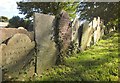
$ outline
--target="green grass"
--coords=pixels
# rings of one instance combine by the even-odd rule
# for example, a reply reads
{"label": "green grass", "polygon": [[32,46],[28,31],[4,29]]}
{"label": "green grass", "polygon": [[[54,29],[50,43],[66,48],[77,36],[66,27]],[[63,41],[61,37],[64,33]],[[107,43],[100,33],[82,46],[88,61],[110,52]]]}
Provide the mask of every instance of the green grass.
{"label": "green grass", "polygon": [[118,35],[120,35],[116,32],[113,32],[103,37],[103,39],[101,40],[95,45],[91,47],[85,51],[81,53],[77,54],[67,58],[65,58],[65,62],[64,65],[62,65],[56,66],[50,69],[45,72],[40,76],[38,76],[29,80],[34,81],[118,81]]}
{"label": "green grass", "polygon": [[112,32],[112,33],[108,35],[103,37],[103,39],[98,42],[97,45],[93,46],[87,50],[81,53],[80,53],[68,58],[65,58],[65,62],[64,65],[62,65],[56,66],[43,73],[41,76],[36,77],[33,79],[31,80],[42,81],[118,81],[118,33],[116,33]]}

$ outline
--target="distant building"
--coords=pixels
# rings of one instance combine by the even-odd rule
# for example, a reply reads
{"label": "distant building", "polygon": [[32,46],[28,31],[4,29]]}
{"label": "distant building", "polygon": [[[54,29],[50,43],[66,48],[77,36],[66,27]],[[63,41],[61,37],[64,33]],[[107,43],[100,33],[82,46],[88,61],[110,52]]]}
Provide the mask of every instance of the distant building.
{"label": "distant building", "polygon": [[10,23],[7,22],[0,22],[0,28],[4,28]]}

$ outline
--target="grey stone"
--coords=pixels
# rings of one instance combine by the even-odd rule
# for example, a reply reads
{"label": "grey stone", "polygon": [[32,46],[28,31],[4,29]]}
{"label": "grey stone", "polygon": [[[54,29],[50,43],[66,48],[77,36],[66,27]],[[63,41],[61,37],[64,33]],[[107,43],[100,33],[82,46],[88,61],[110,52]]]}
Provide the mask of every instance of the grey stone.
{"label": "grey stone", "polygon": [[94,18],[93,22],[94,34],[94,44],[95,44],[99,41],[101,34],[100,19],[100,17],[97,18],[99,19]]}
{"label": "grey stone", "polygon": [[88,22],[85,22],[83,25],[83,29],[82,34],[81,43],[80,50],[83,51],[88,47],[86,46],[90,46],[90,43],[92,39],[93,29],[94,28],[90,27]]}
{"label": "grey stone", "polygon": [[8,44],[1,44],[0,47],[1,48],[0,51],[2,52],[0,56],[2,56],[2,65],[3,69],[7,69],[8,72],[6,73],[10,76],[13,76],[18,75],[19,71],[21,71],[25,66],[27,62],[28,64],[28,61],[34,56],[30,56],[29,54],[31,50],[35,47],[35,42],[30,40],[30,38],[25,34],[16,34],[11,38],[10,38],[8,42],[6,43]]}
{"label": "grey stone", "polygon": [[0,83],[2,82],[2,67],[0,67]]}
{"label": "grey stone", "polygon": [[56,50],[57,52],[54,41],[52,40],[53,34],[53,22],[55,18],[55,16],[47,15],[43,14],[35,13],[34,18],[34,23],[35,37],[37,52],[37,73],[41,74],[43,71],[52,66],[55,65],[56,59]]}
{"label": "grey stone", "polygon": [[70,26],[69,27],[70,23],[70,18],[67,12],[63,10],[62,10],[60,14],[61,14],[61,16],[59,22],[59,31],[60,29],[59,34],[60,38],[62,41],[62,45],[63,45],[61,49],[61,50],[66,51],[68,47],[70,44],[72,36],[72,30]]}
{"label": "grey stone", "polygon": [[78,41],[79,37],[78,39],[78,30],[80,26],[80,25],[79,21],[76,17],[72,24],[72,41],[78,44],[79,44]]}
{"label": "grey stone", "polygon": [[25,29],[22,29],[18,28],[20,29],[14,28],[0,28],[0,44],[7,39],[18,33],[26,34],[33,42],[34,38],[34,33],[33,32],[29,32]]}

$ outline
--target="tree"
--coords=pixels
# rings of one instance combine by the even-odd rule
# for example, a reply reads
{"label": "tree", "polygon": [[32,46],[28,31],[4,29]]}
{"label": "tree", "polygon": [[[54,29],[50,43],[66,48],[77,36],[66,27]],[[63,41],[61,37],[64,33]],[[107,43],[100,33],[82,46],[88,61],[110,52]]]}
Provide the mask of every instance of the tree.
{"label": "tree", "polygon": [[[81,13],[80,14],[80,18],[81,20],[86,19],[90,21],[94,18],[92,17],[97,17],[98,16],[102,18],[104,21],[106,26],[107,25],[115,25],[117,27],[116,25],[118,21],[117,18],[118,20],[118,13],[119,9],[118,8],[120,7],[118,2],[107,2],[103,3],[97,2],[96,3],[92,2],[81,2],[79,5],[77,12]],[[110,22],[112,23],[109,23]]]}
{"label": "tree", "polygon": [[71,18],[75,17],[76,12],[76,8],[78,5],[78,3],[72,2],[17,2],[18,8],[21,14],[27,15],[26,16],[26,18],[28,18],[32,17],[34,12],[47,14],[52,15],[56,15],[60,13],[60,11],[64,9],[65,10],[68,12]]}
{"label": "tree", "polygon": [[19,27],[23,27],[29,30],[33,30],[32,29],[31,25],[32,26],[31,24],[31,20],[24,19],[19,17],[20,16],[14,16],[9,20],[9,24],[8,27],[18,28]]}
{"label": "tree", "polygon": [[8,18],[4,16],[1,16],[0,18],[0,22],[7,22],[8,20]]}

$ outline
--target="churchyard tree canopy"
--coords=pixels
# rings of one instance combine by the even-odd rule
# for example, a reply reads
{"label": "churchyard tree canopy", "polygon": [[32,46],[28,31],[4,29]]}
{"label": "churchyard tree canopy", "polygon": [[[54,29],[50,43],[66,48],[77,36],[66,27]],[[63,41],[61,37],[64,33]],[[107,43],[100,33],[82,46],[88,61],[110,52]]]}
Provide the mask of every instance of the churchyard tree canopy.
{"label": "churchyard tree canopy", "polygon": [[77,12],[81,13],[80,14],[80,19],[83,19],[92,20],[93,17],[97,17],[97,16],[101,17],[104,21],[107,26],[107,24],[111,25],[115,25],[116,27],[118,20],[118,13],[119,7],[120,7],[118,2],[103,2],[105,3],[101,2],[95,2],[97,3],[91,2],[81,2],[79,5],[78,10],[77,8]]}
{"label": "churchyard tree canopy", "polygon": [[20,13],[26,15],[26,18],[28,18],[32,17],[34,12],[47,14],[51,15],[55,15],[59,14],[61,10],[63,10],[67,11],[70,16],[71,17],[75,17],[76,13],[75,15],[76,11],[76,9],[78,5],[78,2],[17,2],[18,10],[19,8]]}

